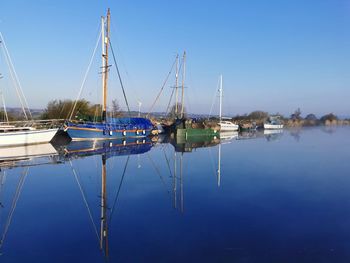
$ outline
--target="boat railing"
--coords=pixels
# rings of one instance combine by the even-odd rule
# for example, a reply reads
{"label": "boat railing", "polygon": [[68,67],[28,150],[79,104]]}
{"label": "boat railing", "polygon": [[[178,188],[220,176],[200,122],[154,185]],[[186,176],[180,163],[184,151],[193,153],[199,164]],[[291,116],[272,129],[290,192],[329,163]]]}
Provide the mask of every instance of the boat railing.
{"label": "boat railing", "polygon": [[26,120],[14,121],[4,122],[0,122],[0,128],[3,127],[28,127],[36,129],[44,129],[57,128],[61,127],[64,123],[64,119],[51,119],[47,120]]}

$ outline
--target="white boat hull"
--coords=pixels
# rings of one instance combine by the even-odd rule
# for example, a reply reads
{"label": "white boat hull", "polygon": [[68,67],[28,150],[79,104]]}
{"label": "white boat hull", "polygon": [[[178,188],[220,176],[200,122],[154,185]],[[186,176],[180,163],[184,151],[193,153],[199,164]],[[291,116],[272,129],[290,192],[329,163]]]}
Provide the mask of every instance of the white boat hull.
{"label": "white boat hull", "polygon": [[273,130],[276,129],[278,130],[283,129],[283,124],[264,124],[264,129],[269,129]]}
{"label": "white boat hull", "polygon": [[220,129],[221,132],[228,131],[238,131],[239,129],[239,125],[233,123],[229,123],[225,122],[227,123],[219,123]]}
{"label": "white boat hull", "polygon": [[23,145],[46,143],[50,142],[55,135],[57,133],[58,129],[46,129],[44,130],[32,130],[24,131],[8,132],[0,133],[0,147],[7,147]]}

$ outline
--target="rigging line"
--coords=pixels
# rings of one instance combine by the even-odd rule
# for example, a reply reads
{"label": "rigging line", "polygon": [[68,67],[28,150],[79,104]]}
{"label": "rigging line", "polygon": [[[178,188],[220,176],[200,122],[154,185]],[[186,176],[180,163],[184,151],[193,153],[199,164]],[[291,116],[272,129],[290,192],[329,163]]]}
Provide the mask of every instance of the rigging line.
{"label": "rigging line", "polygon": [[[172,99],[176,89],[176,86],[174,89],[173,87],[173,90],[171,94],[170,99],[168,103],[165,115],[167,115],[169,110]],[[180,61],[180,66],[179,64],[178,72],[180,72],[182,68],[183,64],[183,61]],[[176,106],[176,102],[175,100],[175,104]],[[181,88],[179,87],[177,87],[177,88]],[[176,98],[175,99],[176,101]]]}
{"label": "rigging line", "polygon": [[110,40],[109,38],[108,40],[110,44],[111,49],[113,58],[116,68],[119,80],[123,93],[124,99],[126,103],[129,115],[130,118],[131,116],[131,115],[128,101],[126,95],[125,91],[121,77],[119,69],[114,52],[111,41]]}
{"label": "rigging line", "polygon": [[124,168],[120,182],[118,188],[116,195],[114,199],[113,205],[111,211],[110,218],[110,222],[112,222],[112,218],[115,208],[115,206],[118,200],[121,189],[124,179],[126,172],[126,171],[130,157],[130,155],[128,155]]}
{"label": "rigging line", "polygon": [[172,99],[175,91],[175,89],[173,89],[169,100],[165,114],[166,115],[167,115],[169,110]]}
{"label": "rigging line", "polygon": [[[4,171],[0,169],[0,209],[3,208],[4,208],[2,201],[2,198],[5,179],[6,175],[5,171]],[[1,222],[2,213],[0,213],[0,220]],[[1,209],[0,212],[2,212]]]}
{"label": "rigging line", "polygon": [[8,50],[4,39],[0,31],[0,36],[4,46],[4,48],[6,51],[7,56],[12,68],[13,74],[14,72],[15,79],[17,82],[18,88],[23,100],[24,100],[24,105],[27,109],[28,112],[31,119],[33,119],[32,115],[29,108],[26,98],[24,95],[22,87],[15,69],[10,54]]}
{"label": "rigging line", "polygon": [[92,224],[98,240],[100,243],[100,239],[97,228],[93,220],[93,219],[90,208],[86,199],[84,192],[80,183],[76,172],[70,159],[69,162],[74,176],[78,185],[80,192],[81,192],[84,203],[88,211],[89,217]]}
{"label": "rigging line", "polygon": [[16,92],[21,105],[21,108],[23,112],[26,119],[27,121],[28,119],[28,117],[26,112],[24,103],[21,96],[18,85],[15,78],[15,75],[11,66],[11,64],[9,60],[8,53],[5,43],[5,42],[1,33],[0,31],[0,44],[2,43],[4,48],[2,49],[4,57],[8,66],[11,78]]}
{"label": "rigging line", "polygon": [[217,95],[217,91],[218,93],[220,79],[218,79],[217,88],[215,91],[213,98],[213,99],[210,111],[208,117],[208,121],[210,117],[215,103]]}
{"label": "rigging line", "polygon": [[157,102],[160,97],[165,86],[171,74],[176,63],[176,58],[177,60],[178,55],[177,55],[172,65],[170,70],[167,75],[159,92],[149,111],[146,116],[148,118],[149,115],[153,109],[153,108]]}
{"label": "rigging line", "polygon": [[87,79],[88,74],[90,71],[91,66],[93,62],[93,60],[95,56],[98,46],[102,33],[102,29],[101,29],[96,42],[93,53],[83,79],[79,92],[74,104],[70,112],[69,120],[71,120],[78,102],[78,101],[80,98]]}
{"label": "rigging line", "polygon": [[63,103],[63,108],[62,106],[61,110],[59,114],[59,118],[61,118],[63,112],[67,104],[68,103]]}
{"label": "rigging line", "polygon": [[125,62],[126,61],[123,55],[123,52],[121,52],[121,45],[118,43],[120,43],[118,40],[118,36],[117,31],[118,33],[117,27],[114,26],[113,21],[110,21],[110,28],[113,34],[113,36],[117,36],[115,39],[117,40],[113,43],[116,43],[115,48],[116,48],[116,52],[119,56],[119,64],[121,64],[123,71],[124,72],[126,77],[127,83],[129,82],[128,89],[133,96],[138,101],[140,101],[141,100],[139,95],[140,95],[137,89],[135,90],[133,87],[135,83],[132,76],[129,72],[127,65]]}
{"label": "rigging line", "polygon": [[216,165],[214,161],[213,155],[211,149],[212,148],[208,148],[209,150],[209,154],[212,172],[213,172],[214,176],[216,176],[216,172],[215,165]]}
{"label": "rigging line", "polygon": [[0,248],[2,247],[8,231],[11,223],[12,222],[12,218],[17,205],[23,186],[29,170],[29,168],[28,167],[22,175],[18,184],[13,201],[11,206],[10,211],[6,224],[4,228],[4,232],[0,241]]}
{"label": "rigging line", "polygon": [[151,157],[149,153],[147,153],[147,157],[148,157],[152,165],[156,171],[159,176],[161,180],[161,181],[166,189],[167,193],[170,194],[170,192],[167,188],[166,184],[162,175],[161,174],[161,173]]}
{"label": "rigging line", "polygon": [[164,146],[162,149],[164,153],[165,158],[167,163],[167,165],[169,169],[170,176],[173,177],[173,174],[172,174],[169,160],[164,149]]}

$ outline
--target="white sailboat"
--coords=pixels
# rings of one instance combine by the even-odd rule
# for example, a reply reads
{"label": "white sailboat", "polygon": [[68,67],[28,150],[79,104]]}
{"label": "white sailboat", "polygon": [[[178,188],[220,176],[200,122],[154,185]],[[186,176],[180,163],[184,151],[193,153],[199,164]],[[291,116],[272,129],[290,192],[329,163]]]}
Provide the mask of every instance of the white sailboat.
{"label": "white sailboat", "polygon": [[[33,122],[31,114],[25,98],[19,81],[10,56],[2,35],[0,31],[0,47],[3,52],[5,60],[9,68],[10,75],[14,84],[18,98],[19,98],[26,121],[22,122],[9,122],[4,99],[2,95],[3,105],[3,109],[5,117],[4,122],[0,122],[0,147],[5,147],[23,145],[35,144],[42,143],[46,143],[50,142],[57,132],[58,128],[46,128],[52,124],[49,121]],[[37,127],[47,127],[45,128],[39,128]]]}
{"label": "white sailboat", "polygon": [[218,124],[220,127],[220,132],[227,131],[238,131],[239,129],[239,125],[233,123],[233,122],[226,120],[228,121],[222,120],[222,104],[223,86],[222,75],[220,75],[220,84],[219,91],[220,99],[220,103],[219,118],[220,120]]}

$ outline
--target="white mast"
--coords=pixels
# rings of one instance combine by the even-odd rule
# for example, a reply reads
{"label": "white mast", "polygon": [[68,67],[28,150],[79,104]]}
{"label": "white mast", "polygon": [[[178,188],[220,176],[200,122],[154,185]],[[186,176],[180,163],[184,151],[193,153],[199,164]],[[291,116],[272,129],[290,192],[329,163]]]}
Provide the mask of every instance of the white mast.
{"label": "white mast", "polygon": [[178,66],[179,62],[179,56],[177,53],[176,60],[176,65],[175,82],[176,82],[175,85],[175,116],[177,119],[178,115],[178,83],[179,67],[178,69],[179,65]]}
{"label": "white mast", "polygon": [[185,117],[184,116],[184,90],[185,86],[184,88],[185,74],[185,69],[186,55],[186,51],[184,51],[183,58],[183,64],[182,81],[182,90],[181,107],[181,118]]}
{"label": "white mast", "polygon": [[217,183],[218,187],[220,187],[221,179],[221,142],[219,143],[218,158],[218,163],[217,178]]}
{"label": "white mast", "polygon": [[142,102],[138,100],[138,117],[141,117],[141,110]]}
{"label": "white mast", "polygon": [[222,96],[223,90],[222,85],[223,87],[222,75],[220,75],[220,85],[219,90],[220,102],[219,117],[220,123],[222,119]]}

